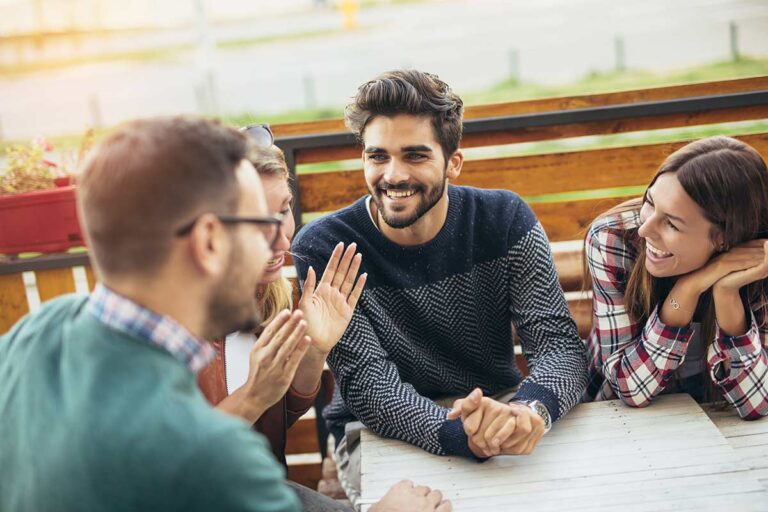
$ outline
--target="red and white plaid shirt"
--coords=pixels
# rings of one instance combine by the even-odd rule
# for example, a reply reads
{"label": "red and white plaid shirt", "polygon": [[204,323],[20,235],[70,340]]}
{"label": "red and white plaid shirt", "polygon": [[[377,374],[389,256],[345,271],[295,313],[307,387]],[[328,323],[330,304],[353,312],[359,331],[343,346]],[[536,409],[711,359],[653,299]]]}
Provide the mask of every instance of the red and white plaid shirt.
{"label": "red and white plaid shirt", "polygon": [[[640,223],[638,210],[611,215],[597,220],[591,227],[586,238],[585,249],[593,286],[593,327],[587,342],[590,360],[591,388],[602,380],[594,398],[598,400],[619,398],[628,405],[639,407],[648,405],[653,398],[660,394],[684,360],[694,330],[690,326],[682,327],[666,326],[659,317],[657,305],[643,325],[637,322],[627,313],[624,297],[627,283],[640,246],[637,231]],[[726,400],[736,409],[742,418],[753,419],[768,415],[768,326],[758,327],[753,313],[751,317],[751,326],[746,334],[738,336],[726,336],[717,328],[716,337],[707,349],[707,370],[711,379],[722,391]],[[726,372],[723,364],[730,361],[730,371]]]}

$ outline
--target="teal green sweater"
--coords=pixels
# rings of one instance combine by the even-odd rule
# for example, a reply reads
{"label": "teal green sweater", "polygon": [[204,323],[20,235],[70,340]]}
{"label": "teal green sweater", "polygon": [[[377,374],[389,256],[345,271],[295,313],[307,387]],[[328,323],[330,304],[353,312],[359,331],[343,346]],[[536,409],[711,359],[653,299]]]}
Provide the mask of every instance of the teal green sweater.
{"label": "teal green sweater", "polygon": [[197,388],[195,376],[184,364],[160,348],[106,327],[85,310],[86,298],[69,296],[46,303],[39,312],[24,319],[0,339],[0,511],[160,511],[299,510],[298,500],[284,482],[284,472],[271,455],[267,442],[242,422],[211,409]]}

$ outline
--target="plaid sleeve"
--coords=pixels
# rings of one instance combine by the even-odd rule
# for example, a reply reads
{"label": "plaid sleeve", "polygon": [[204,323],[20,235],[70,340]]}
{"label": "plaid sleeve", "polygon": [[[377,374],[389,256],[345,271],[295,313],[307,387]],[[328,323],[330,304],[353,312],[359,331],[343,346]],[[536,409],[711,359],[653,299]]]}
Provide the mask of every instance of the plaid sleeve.
{"label": "plaid sleeve", "polygon": [[[768,331],[758,329],[754,314],[752,314],[751,327],[746,334],[738,336],[728,336],[722,333],[718,326],[716,338],[709,350],[708,363],[711,378],[722,391],[726,400],[736,409],[741,418],[752,420],[768,415],[768,357],[766,353],[766,343],[768,343]],[[724,365],[726,361],[730,363],[730,371],[726,372]]]}
{"label": "plaid sleeve", "polygon": [[627,313],[624,296],[627,281],[636,256],[627,243],[622,231],[599,225],[591,228],[586,240],[587,263],[592,277],[593,291],[593,327],[587,342],[589,348],[593,370],[603,375],[605,382],[595,398],[600,399],[619,398],[628,405],[638,407],[645,406],[664,389],[666,381],[682,362],[693,332],[690,327],[674,327],[665,325],[658,316],[658,308],[653,311],[644,325],[639,324]]}

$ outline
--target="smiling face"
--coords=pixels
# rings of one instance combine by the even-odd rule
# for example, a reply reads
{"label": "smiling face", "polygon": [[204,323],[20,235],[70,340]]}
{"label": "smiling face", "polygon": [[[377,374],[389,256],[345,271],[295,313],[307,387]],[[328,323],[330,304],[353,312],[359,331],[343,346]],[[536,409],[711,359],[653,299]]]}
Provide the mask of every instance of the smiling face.
{"label": "smiling face", "polygon": [[261,279],[261,284],[267,284],[275,281],[280,278],[282,269],[285,263],[285,255],[290,249],[291,242],[295,232],[295,223],[291,207],[292,195],[286,178],[281,175],[271,175],[261,174],[261,181],[267,201],[267,207],[270,214],[280,213],[285,216],[277,239],[272,248],[272,253]]}
{"label": "smiling face", "polygon": [[449,160],[447,165],[440,145],[436,139],[429,117],[400,114],[392,117],[377,116],[368,123],[363,134],[365,146],[363,156],[366,182],[381,219],[391,228],[400,229],[411,227],[418,223],[423,227],[444,223],[444,209],[434,207],[447,202],[446,179],[458,176],[461,162],[460,152],[455,153]]}
{"label": "smiling face", "polygon": [[683,275],[703,267],[714,254],[716,247],[712,239],[713,224],[706,219],[702,210],[685,191],[674,172],[663,173],[648,190],[640,212],[641,225],[637,233],[645,240],[646,257],[645,262],[647,271],[657,278]]}

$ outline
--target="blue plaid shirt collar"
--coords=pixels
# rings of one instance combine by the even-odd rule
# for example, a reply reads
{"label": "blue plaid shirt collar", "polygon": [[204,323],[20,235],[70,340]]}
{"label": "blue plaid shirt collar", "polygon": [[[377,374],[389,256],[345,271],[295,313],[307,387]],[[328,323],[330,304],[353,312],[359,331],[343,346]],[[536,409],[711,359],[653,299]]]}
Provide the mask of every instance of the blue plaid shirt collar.
{"label": "blue plaid shirt collar", "polygon": [[195,337],[177,322],[169,317],[157,314],[122,296],[99,283],[90,295],[87,310],[106,326],[146,341],[165,350],[181,361],[195,374],[215,357],[215,351],[209,343]]}

